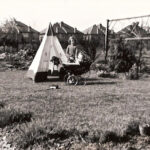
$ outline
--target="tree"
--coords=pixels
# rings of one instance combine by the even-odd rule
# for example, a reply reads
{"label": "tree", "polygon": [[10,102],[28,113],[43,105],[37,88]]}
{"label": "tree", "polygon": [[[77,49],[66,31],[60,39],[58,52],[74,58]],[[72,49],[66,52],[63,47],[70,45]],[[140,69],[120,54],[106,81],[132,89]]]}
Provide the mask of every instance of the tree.
{"label": "tree", "polygon": [[83,40],[82,39],[81,44],[84,48],[89,56],[91,57],[92,61],[94,61],[96,54],[96,48],[98,47],[99,43],[100,42],[96,39],[92,37],[90,37],[92,38],[87,40]]}
{"label": "tree", "polygon": [[0,29],[0,45],[4,45],[3,44],[4,33],[1,28]]}
{"label": "tree", "polygon": [[13,19],[7,20],[5,21],[2,26],[2,30],[5,36],[3,38],[4,45],[7,44],[7,45],[11,45],[17,47],[18,43],[18,37],[19,31],[16,26],[15,22],[15,18],[11,18]]}

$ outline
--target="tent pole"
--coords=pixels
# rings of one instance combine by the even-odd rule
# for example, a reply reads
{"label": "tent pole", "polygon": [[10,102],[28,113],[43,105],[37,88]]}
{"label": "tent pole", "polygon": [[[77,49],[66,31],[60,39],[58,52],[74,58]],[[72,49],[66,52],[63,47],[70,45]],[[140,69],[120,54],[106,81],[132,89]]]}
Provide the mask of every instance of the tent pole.
{"label": "tent pole", "polygon": [[109,20],[107,20],[107,24],[105,34],[105,61],[107,61],[108,49],[108,38],[109,34],[108,36],[109,32]]}

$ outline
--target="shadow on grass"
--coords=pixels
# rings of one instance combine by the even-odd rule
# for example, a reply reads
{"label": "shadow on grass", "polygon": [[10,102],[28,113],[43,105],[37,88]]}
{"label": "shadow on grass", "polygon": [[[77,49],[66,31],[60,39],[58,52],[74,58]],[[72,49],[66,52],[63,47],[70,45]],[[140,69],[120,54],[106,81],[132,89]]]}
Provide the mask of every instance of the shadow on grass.
{"label": "shadow on grass", "polygon": [[87,82],[86,85],[104,85],[117,84],[117,82],[112,82],[114,81],[109,82],[105,82],[100,81],[96,82]]}
{"label": "shadow on grass", "polygon": [[34,83],[40,83],[53,82],[63,82],[63,80],[61,80],[57,77],[50,77],[49,79],[49,77],[45,80],[37,81],[35,82],[31,79],[29,78],[28,80],[26,77],[26,81],[30,81],[28,82],[32,81]]}
{"label": "shadow on grass", "polygon": [[116,135],[118,134],[112,131],[106,131],[101,137],[100,139],[100,143],[105,144],[103,143],[112,142],[117,144],[118,143],[125,143],[129,141],[130,139],[130,137],[125,135],[122,136],[118,135]]}
{"label": "shadow on grass", "polygon": [[[46,81],[44,82],[64,82],[64,80],[63,80],[58,77],[48,77]],[[98,81],[100,79],[94,78],[87,78],[86,81]]]}
{"label": "shadow on grass", "polygon": [[50,77],[52,78],[49,78],[43,82],[64,82],[64,81],[60,79],[55,77]]}
{"label": "shadow on grass", "polygon": [[86,78],[86,81],[96,81],[100,79],[97,78]]}
{"label": "shadow on grass", "polygon": [[[118,82],[112,81],[100,81],[100,79],[96,78],[86,78],[86,83],[87,81],[86,85],[99,85],[97,84],[106,85],[115,84]],[[54,83],[58,82],[61,83],[65,83],[65,81],[56,76],[52,77],[54,76],[50,77],[48,77],[47,80],[43,81],[39,82],[41,81],[37,82],[34,83],[44,83],[49,82]]]}
{"label": "shadow on grass", "polygon": [[[100,85],[98,84],[102,85],[106,85],[115,84],[118,82],[111,81],[105,82],[107,81],[100,81],[99,79],[95,78],[87,78],[86,81],[87,82],[86,85]],[[66,83],[64,81],[59,79],[60,78],[50,78],[45,81],[46,82],[51,82],[51,83],[55,82],[59,82]]]}

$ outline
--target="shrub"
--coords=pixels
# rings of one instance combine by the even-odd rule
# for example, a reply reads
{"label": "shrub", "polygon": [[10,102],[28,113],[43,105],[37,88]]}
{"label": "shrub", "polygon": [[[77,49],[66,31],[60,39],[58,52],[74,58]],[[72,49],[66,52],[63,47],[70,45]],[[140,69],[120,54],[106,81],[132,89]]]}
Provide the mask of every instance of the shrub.
{"label": "shrub", "polygon": [[109,66],[112,71],[123,72],[128,72],[130,68],[131,68],[134,63],[136,63],[136,58],[132,51],[128,48],[126,44],[124,44],[123,40],[120,38],[119,40],[115,41],[113,41],[112,45],[111,43],[110,51],[110,55]]}
{"label": "shrub", "polygon": [[109,78],[117,78],[117,73],[113,72],[111,72],[101,71],[103,70],[97,72],[98,77]]}
{"label": "shrub", "polygon": [[107,71],[109,72],[110,70],[108,64],[100,63],[102,64],[98,63],[96,64],[92,64],[93,66],[91,67],[95,68],[92,70],[98,70],[96,71],[100,70]]}
{"label": "shrub", "polygon": [[127,79],[132,79],[130,80],[134,79],[132,80],[137,79],[139,78],[138,73],[138,69],[135,63],[131,68],[126,76]]}
{"label": "shrub", "polygon": [[16,111],[12,109],[3,109],[1,110],[0,111],[0,128],[3,128],[9,125],[12,125],[14,123],[20,123],[27,122],[31,121],[32,114],[33,113],[29,112]]}

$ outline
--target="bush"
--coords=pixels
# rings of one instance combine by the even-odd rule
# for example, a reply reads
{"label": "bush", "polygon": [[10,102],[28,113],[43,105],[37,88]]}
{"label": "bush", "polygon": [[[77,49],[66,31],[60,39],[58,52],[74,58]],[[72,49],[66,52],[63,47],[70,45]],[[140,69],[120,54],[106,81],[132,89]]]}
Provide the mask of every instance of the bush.
{"label": "bush", "polygon": [[112,41],[114,42],[112,43],[109,51],[110,51],[110,55],[109,66],[112,71],[123,72],[128,72],[130,68],[131,68],[134,63],[136,63],[136,58],[132,51],[128,48],[126,44],[125,45],[122,39],[120,39],[116,41]]}
{"label": "bush", "polygon": [[131,80],[135,80],[139,78],[138,73],[138,69],[135,63],[131,68],[126,76],[126,78]]}
{"label": "bush", "polygon": [[108,65],[103,63],[99,64],[101,63],[96,63],[98,64],[91,64],[94,66],[92,67],[96,69],[94,70],[101,70],[109,72],[110,70]]}
{"label": "bush", "polygon": [[11,65],[12,65],[13,68],[22,69],[22,70],[24,69],[28,69],[28,68],[30,65],[35,55],[36,51],[32,49],[20,49],[19,51],[12,53],[11,52],[7,53],[6,54],[6,58],[5,60]]}
{"label": "bush", "polygon": [[118,73],[112,72],[101,71],[103,70],[97,72],[98,77],[109,78],[117,78],[118,77],[117,74]]}
{"label": "bush", "polygon": [[31,121],[32,114],[33,113],[29,112],[16,111],[12,109],[3,109],[1,110],[0,111],[0,128],[3,128],[9,125],[12,125],[14,123],[20,123],[27,122]]}

